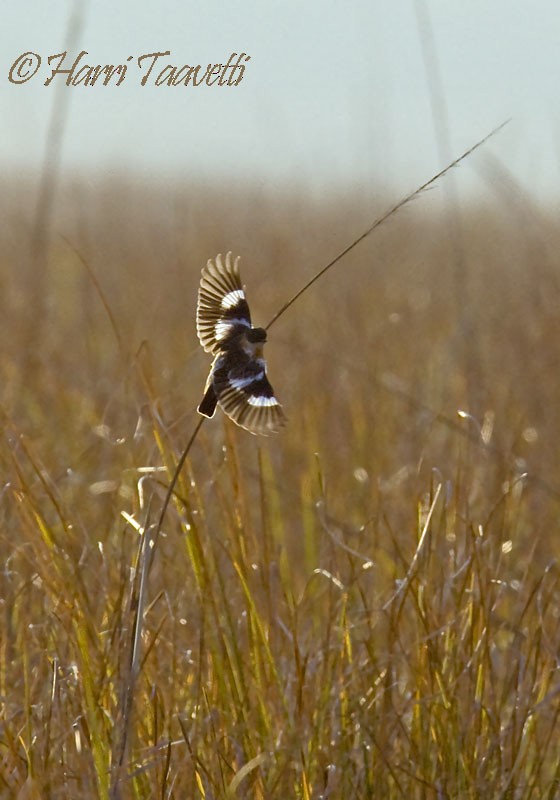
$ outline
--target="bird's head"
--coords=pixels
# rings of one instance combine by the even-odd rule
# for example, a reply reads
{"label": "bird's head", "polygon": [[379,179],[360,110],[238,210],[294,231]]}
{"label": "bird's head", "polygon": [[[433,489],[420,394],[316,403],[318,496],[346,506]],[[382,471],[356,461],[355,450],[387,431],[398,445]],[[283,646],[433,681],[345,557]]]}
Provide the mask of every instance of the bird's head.
{"label": "bird's head", "polygon": [[250,343],[255,344],[262,344],[266,342],[267,338],[266,330],[262,328],[251,328],[246,334],[247,339]]}

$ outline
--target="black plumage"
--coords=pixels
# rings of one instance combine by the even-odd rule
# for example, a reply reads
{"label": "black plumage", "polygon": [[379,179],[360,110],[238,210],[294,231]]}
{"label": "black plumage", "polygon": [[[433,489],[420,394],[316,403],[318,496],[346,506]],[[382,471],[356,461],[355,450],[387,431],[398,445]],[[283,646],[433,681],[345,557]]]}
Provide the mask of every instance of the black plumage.
{"label": "black plumage", "polygon": [[218,404],[232,420],[252,433],[265,435],[278,431],[285,422],[284,414],[266,374],[266,362],[263,356],[263,346],[266,341],[266,330],[252,327],[250,312],[239,272],[239,257],[233,261],[229,252],[224,262],[220,254],[214,261],[210,260],[202,271],[197,308],[197,332],[203,348],[215,356],[206,385],[204,396],[198,408],[199,413],[208,417],[212,417]]}

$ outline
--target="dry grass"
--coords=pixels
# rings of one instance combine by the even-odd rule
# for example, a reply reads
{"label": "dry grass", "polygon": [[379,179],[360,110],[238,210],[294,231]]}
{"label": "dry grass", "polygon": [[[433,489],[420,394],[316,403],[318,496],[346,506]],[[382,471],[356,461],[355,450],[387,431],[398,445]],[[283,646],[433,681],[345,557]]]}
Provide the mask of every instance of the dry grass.
{"label": "dry grass", "polygon": [[[2,444],[0,619],[0,795],[8,797],[241,798],[554,798],[559,786],[558,663],[560,636],[558,513],[560,509],[559,410],[558,225],[528,203],[509,199],[465,214],[461,242],[468,278],[458,298],[447,231],[426,200],[397,217],[334,269],[273,326],[268,350],[271,379],[291,421],[285,433],[259,441],[219,417],[202,426],[157,543],[144,599],[138,580],[147,557],[139,530],[155,522],[174,466],[197,421],[195,410],[209,365],[195,338],[194,313],[199,270],[208,257],[230,249],[239,254],[256,324],[264,324],[284,301],[370,221],[358,198],[312,204],[293,194],[270,204],[258,189],[166,188],[108,180],[66,184],[46,264],[46,296],[31,292],[30,227],[24,190],[6,191],[1,240],[3,344],[0,353]],[[143,606],[138,675],[131,674],[131,641],[137,602]],[[118,769],[125,728],[128,734],[122,769]],[[114,318],[112,325],[94,278]]]}

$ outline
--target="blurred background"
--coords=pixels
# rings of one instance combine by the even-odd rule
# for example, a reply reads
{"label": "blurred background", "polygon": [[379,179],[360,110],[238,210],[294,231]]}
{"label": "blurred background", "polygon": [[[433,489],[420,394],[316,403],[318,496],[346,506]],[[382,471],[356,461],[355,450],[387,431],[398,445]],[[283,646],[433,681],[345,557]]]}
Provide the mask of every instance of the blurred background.
{"label": "blurred background", "polygon": [[[200,268],[208,258],[231,249],[240,256],[255,322],[264,325],[295,291],[401,198],[507,119],[509,124],[460,165],[358,246],[275,324],[269,354],[273,380],[296,422],[307,402],[321,402],[311,391],[311,363],[328,395],[341,382],[339,419],[348,419],[354,395],[345,388],[365,370],[364,390],[389,375],[435,414],[466,410],[480,427],[487,416],[503,419],[506,442],[517,441],[525,429],[542,459],[551,437],[539,435],[539,424],[554,420],[557,313],[557,100],[559,11],[553,2],[540,2],[537,12],[521,3],[445,2],[350,3],[158,3],[61,2],[49,6],[34,0],[24,10],[11,3],[0,32],[0,96],[5,122],[0,131],[3,190],[0,197],[1,313],[6,334],[2,353],[5,409],[44,435],[49,396],[59,414],[61,402],[71,403],[60,424],[90,431],[112,417],[116,440],[133,432],[146,402],[145,390],[121,393],[139,357],[149,358],[154,381],[150,398],[184,434],[209,367],[195,336],[194,316]],[[238,86],[143,86],[134,59],[157,50],[171,52],[157,66],[225,63],[233,52],[251,56]],[[61,74],[47,87],[48,57],[66,50],[68,67],[81,50],[89,51],[80,64],[129,64],[122,85],[67,86]],[[18,86],[7,79],[15,60],[29,50],[42,56],[38,73]],[[336,453],[345,431],[325,420]],[[371,394],[368,426],[377,418],[380,398]],[[64,435],[55,440],[65,452],[73,437]],[[83,397],[76,410],[74,391]]]}
{"label": "blurred background", "polygon": [[[256,797],[332,797],[331,773],[348,796],[423,796],[552,797],[558,784],[559,510],[560,299],[557,142],[560,12],[556,2],[425,0],[181,2],[4,2],[0,32],[0,421],[0,550],[5,567],[0,573],[0,785],[14,797],[28,797],[33,773],[48,796],[108,797],[109,770],[118,761],[122,699],[129,680],[127,654],[141,527],[158,516],[171,475],[199,418],[196,412],[210,364],[195,335],[195,308],[201,267],[219,252],[239,255],[254,322],[264,326],[287,300],[386,211],[509,118],[507,126],[358,245],[272,325],[266,351],[272,383],[290,422],[279,436],[263,440],[246,434],[219,413],[200,430],[167,511],[149,583],[144,660],[137,687],[127,770],[137,796],[195,797],[194,769],[185,770],[186,749],[204,767],[205,797],[222,797],[214,782],[237,781],[259,753],[275,753],[275,769],[263,768]],[[121,85],[69,86],[60,75],[47,87],[48,57],[66,50],[91,65],[119,64],[155,51],[171,51],[161,64],[224,64],[234,52],[251,56],[239,86],[143,86],[133,65]],[[14,62],[29,50],[43,58],[37,75],[19,86],[7,79]]]}
{"label": "blurred background", "polygon": [[[121,86],[76,87],[66,93],[61,167],[91,174],[135,171],[151,178],[212,178],[227,181],[223,191],[249,180],[273,193],[297,180],[305,192],[360,185],[371,199],[386,191],[401,193],[438,169],[449,154],[460,152],[510,116],[513,123],[486,150],[486,157],[498,159],[537,197],[554,194],[558,180],[558,126],[557,77],[560,71],[560,13],[554,0],[542,0],[537,6],[511,1],[401,0],[390,4],[357,0],[347,3],[243,0],[226,6],[216,0],[185,3],[167,0],[155,5],[124,0],[116,6],[108,0],[61,0],[48,6],[38,0],[30,0],[24,8],[12,3],[4,10],[0,42],[0,98],[7,123],[0,130],[1,167],[33,174],[43,165],[49,128],[63,77],[44,88],[48,56],[67,49],[71,55],[88,50],[87,64],[118,64],[147,52],[170,50],[169,64],[224,63],[232,52],[246,52],[251,58],[244,79],[238,87],[168,88],[141,84],[131,71]],[[43,56],[41,69],[31,81],[17,87],[6,79],[15,58],[29,50]],[[466,181],[471,191],[483,191],[479,182]]]}
{"label": "blurred background", "polygon": [[[556,324],[557,101],[559,15],[556,4],[542,1],[536,11],[521,3],[441,2],[268,3],[164,2],[157,5],[78,0],[48,6],[34,0],[24,10],[10,4],[0,34],[0,96],[5,122],[0,131],[3,190],[0,197],[2,279],[1,308],[5,329],[6,406],[18,414],[34,380],[58,399],[66,394],[57,381],[71,378],[90,397],[108,382],[105,403],[114,389],[109,353],[118,376],[133,353],[151,351],[162,382],[155,396],[181,398],[171,417],[193,408],[208,365],[195,337],[194,317],[199,270],[209,257],[231,249],[240,256],[256,323],[263,324],[306,281],[400,199],[508,118],[510,123],[458,167],[361,244],[276,323],[271,353],[295,408],[308,388],[300,373],[314,345],[340,360],[350,353],[376,373],[394,372],[433,400],[435,410],[464,408],[480,420],[488,411],[498,368],[512,358],[512,336],[532,350],[542,335],[547,341],[531,358],[511,364],[504,399],[535,392],[527,371],[539,358],[557,363],[550,333]],[[233,53],[247,53],[246,72],[238,86],[142,86],[135,58],[159,50],[171,51],[157,65],[225,63]],[[81,49],[88,52],[81,63],[130,65],[122,85],[67,86],[61,74],[47,87],[48,57],[66,50],[68,68]],[[42,56],[37,74],[19,86],[7,79],[15,61],[29,50]],[[333,382],[337,366],[321,380]]]}

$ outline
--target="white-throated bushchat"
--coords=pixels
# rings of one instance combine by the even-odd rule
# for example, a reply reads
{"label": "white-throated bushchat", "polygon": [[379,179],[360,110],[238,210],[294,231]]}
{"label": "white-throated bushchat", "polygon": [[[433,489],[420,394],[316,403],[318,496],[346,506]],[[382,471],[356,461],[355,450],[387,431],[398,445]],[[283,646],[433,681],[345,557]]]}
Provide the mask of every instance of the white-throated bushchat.
{"label": "white-throated bushchat", "polygon": [[209,418],[213,417],[217,404],[236,423],[252,433],[266,435],[277,432],[287,420],[266,376],[266,362],[263,356],[263,346],[266,341],[266,330],[252,326],[250,313],[239,271],[239,257],[232,260],[231,252],[227,254],[224,262],[220,253],[214,261],[209,260],[203,269],[199,288],[196,320],[198,337],[204,350],[215,356],[206,384],[204,396],[198,408],[199,413]]}

